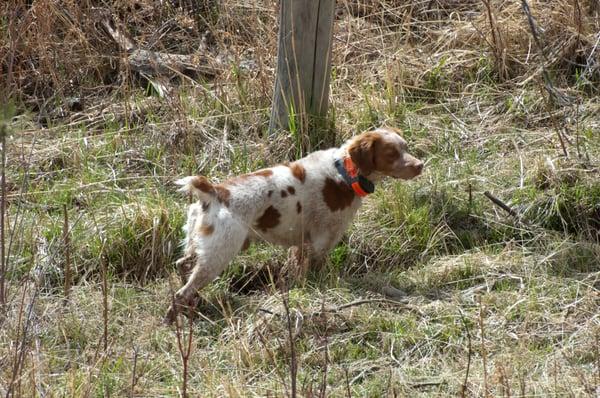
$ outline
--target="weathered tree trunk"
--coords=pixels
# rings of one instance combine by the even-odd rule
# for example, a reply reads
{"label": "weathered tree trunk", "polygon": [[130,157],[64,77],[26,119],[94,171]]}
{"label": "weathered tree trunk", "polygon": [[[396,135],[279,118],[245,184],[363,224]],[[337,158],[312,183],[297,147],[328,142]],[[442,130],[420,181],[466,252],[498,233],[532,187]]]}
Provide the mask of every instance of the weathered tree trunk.
{"label": "weathered tree trunk", "polygon": [[331,55],[335,0],[280,0],[280,26],[279,30],[277,71],[269,131],[271,135],[279,131],[296,129],[304,132],[313,122],[325,119],[328,107],[329,85],[331,69]]}

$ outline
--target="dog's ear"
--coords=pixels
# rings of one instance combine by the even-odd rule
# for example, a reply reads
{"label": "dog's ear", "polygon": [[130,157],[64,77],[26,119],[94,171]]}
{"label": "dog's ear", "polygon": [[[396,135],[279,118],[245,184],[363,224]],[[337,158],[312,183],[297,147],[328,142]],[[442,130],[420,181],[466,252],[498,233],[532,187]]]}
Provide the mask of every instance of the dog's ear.
{"label": "dog's ear", "polygon": [[368,132],[360,135],[350,144],[348,151],[351,158],[362,174],[366,176],[372,173],[375,168],[375,144],[380,138],[379,134],[372,132]]}

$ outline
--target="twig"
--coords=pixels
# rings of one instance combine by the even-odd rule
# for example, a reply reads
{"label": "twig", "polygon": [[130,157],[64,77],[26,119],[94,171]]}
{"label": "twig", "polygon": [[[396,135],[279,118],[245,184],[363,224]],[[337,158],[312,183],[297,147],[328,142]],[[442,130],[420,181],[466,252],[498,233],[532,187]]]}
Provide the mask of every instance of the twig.
{"label": "twig", "polygon": [[178,348],[182,362],[182,397],[187,398],[188,373],[189,365],[189,358],[191,354],[192,349],[193,335],[193,310],[192,306],[188,306],[187,308],[188,312],[189,310],[187,320],[189,327],[187,339],[187,347],[184,347],[183,341],[184,337],[182,328],[178,320],[175,320],[176,328],[176,333]]}
{"label": "twig", "polygon": [[137,367],[138,352],[137,347],[134,346],[133,351],[134,349],[133,364],[130,392],[130,397],[133,398],[135,394],[135,388],[137,381],[137,377],[136,373]]}
{"label": "twig", "polygon": [[282,301],[284,306],[287,324],[288,337],[289,341],[290,357],[290,371],[291,393],[291,398],[296,398],[297,394],[297,359],[295,349],[295,338],[292,329],[291,317],[290,313],[289,302],[289,289],[283,295]]}
{"label": "twig", "polygon": [[321,307],[323,315],[322,319],[324,324],[324,336],[323,334],[324,342],[324,352],[323,363],[322,378],[321,385],[319,393],[319,398],[326,398],[327,381],[327,377],[329,361],[329,356],[328,345],[329,341],[328,337],[329,329],[327,314],[324,310],[325,306],[325,299],[323,299]]}
{"label": "twig", "polygon": [[535,43],[539,51],[543,58],[542,66],[542,76],[544,81],[543,85],[549,96],[546,101],[547,110],[552,119],[562,150],[564,156],[568,158],[568,152],[562,135],[555,121],[550,109],[552,104],[557,104],[562,105],[570,102],[566,97],[558,92],[554,86],[551,78],[545,66],[548,61],[547,55],[544,51],[545,47],[540,38],[536,27],[535,22],[528,4],[526,0],[521,0],[523,10],[527,17],[528,23]]}
{"label": "twig", "polygon": [[4,308],[6,303],[5,282],[6,267],[5,248],[5,226],[6,194],[5,168],[6,164],[6,127],[3,122],[0,126],[0,140],[2,147],[1,163],[0,168],[1,177],[0,213],[0,308],[4,314]]}
{"label": "twig", "polygon": [[[17,335],[14,341],[18,343],[15,344],[15,350],[13,360],[12,373],[10,382],[9,382],[6,394],[6,398],[10,398],[12,394],[14,396],[13,392],[17,378],[20,373],[21,361],[21,353],[24,349],[25,339],[22,340],[23,344],[19,344],[19,340],[21,340],[21,329],[23,313],[24,313],[25,297],[27,290],[27,286],[24,286],[19,308],[17,324]],[[23,333],[26,338],[26,327],[23,327]]]}
{"label": "twig", "polygon": [[478,296],[479,306],[479,323],[481,342],[481,353],[483,365],[483,373],[484,393],[484,397],[488,398],[489,394],[488,386],[487,363],[487,358],[485,344],[485,332],[483,314],[483,306],[482,302],[481,295]]}
{"label": "twig", "polygon": [[350,385],[347,367],[344,367],[344,371],[346,388],[347,398],[352,398],[351,390]]}
{"label": "twig", "polygon": [[[20,385],[28,340],[29,330],[31,326],[35,304],[39,291],[39,286],[35,283],[31,294],[29,302],[27,306],[27,313],[22,335],[18,335],[16,341],[20,339],[20,343],[15,344],[15,361],[14,361],[12,377],[6,397],[20,396],[20,394],[11,393],[11,388],[14,388],[14,384],[18,381],[20,390]],[[21,316],[23,312],[25,298],[25,294],[28,288],[24,288],[19,314],[19,320],[18,325],[21,325]]]}
{"label": "twig", "polygon": [[107,260],[104,254],[104,247],[102,248],[101,261],[102,296],[103,310],[103,343],[104,353],[106,353],[108,348],[108,297],[107,274]]}
{"label": "twig", "polygon": [[464,380],[461,386],[461,393],[460,391],[461,398],[463,398],[466,396],[466,392],[468,381],[470,369],[472,353],[472,343],[470,330],[467,324],[465,317],[463,313],[459,307],[459,311],[463,325],[467,335],[467,344],[468,352],[467,363]]}
{"label": "twig", "polygon": [[596,358],[596,394],[600,393],[600,329],[596,329],[596,332],[594,337],[596,342],[595,346],[596,346],[595,350]]}
{"label": "twig", "polygon": [[504,210],[512,216],[520,220],[519,214],[514,210],[488,191],[484,191],[484,195],[489,199],[496,205]]}
{"label": "twig", "polygon": [[493,52],[497,70],[501,80],[505,80],[507,77],[507,71],[503,61],[504,46],[502,38],[493,14],[489,0],[482,0],[487,12],[488,17],[491,31],[493,46]]}
{"label": "twig", "polygon": [[447,383],[447,381],[443,380],[439,381],[429,381],[410,383],[409,386],[411,388],[418,388],[434,386],[442,385]]}
{"label": "twig", "polygon": [[[328,312],[338,312],[344,309],[361,305],[373,303],[385,303],[403,306],[413,309],[412,308],[403,303],[396,301],[383,298],[385,299],[364,299],[358,300],[342,305],[332,308],[325,310]],[[312,315],[319,314],[320,313],[316,313]]]}
{"label": "twig", "polygon": [[70,292],[71,288],[71,273],[70,240],[70,236],[68,214],[67,207],[65,203],[63,206],[64,219],[63,232],[63,241],[65,257],[64,284],[64,295],[65,303],[69,301]]}
{"label": "twig", "polygon": [[[311,313],[307,316],[311,317],[318,316],[323,314],[323,312],[334,313],[340,312],[341,310],[357,306],[374,303],[385,303],[405,307],[405,308],[422,314],[422,312],[416,308],[407,304],[393,300],[383,298],[381,299],[362,299],[358,300],[345,304],[336,307],[323,309]],[[257,312],[258,311],[263,312],[277,317],[281,317],[283,315],[265,308],[258,308]]]}

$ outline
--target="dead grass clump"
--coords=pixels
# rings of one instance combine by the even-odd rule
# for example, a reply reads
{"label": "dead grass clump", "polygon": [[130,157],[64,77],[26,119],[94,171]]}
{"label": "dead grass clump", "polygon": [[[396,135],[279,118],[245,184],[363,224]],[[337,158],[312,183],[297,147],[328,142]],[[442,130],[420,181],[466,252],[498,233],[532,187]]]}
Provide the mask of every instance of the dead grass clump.
{"label": "dead grass clump", "polygon": [[122,51],[104,30],[102,22],[107,19],[133,43],[143,49],[174,54],[189,54],[218,60],[226,71],[231,61],[239,61],[244,57],[271,59],[265,46],[275,46],[275,11],[269,1],[254,6],[237,3],[217,7],[206,2],[194,2],[195,7],[181,7],[173,2],[134,1],[129,0],[107,3],[37,1],[32,3],[22,0],[10,0],[0,5],[0,15],[6,15],[2,36],[8,38],[0,43],[0,85],[6,98],[13,98],[24,107],[45,115],[42,120],[58,118],[86,109],[88,104],[117,89],[126,96],[140,83],[130,68]]}
{"label": "dead grass clump", "polygon": [[70,98],[102,94],[102,83],[115,82],[116,70],[105,56],[110,53],[108,43],[98,36],[93,19],[89,17],[89,3],[68,2],[38,1],[32,3],[19,0],[10,0],[1,5],[0,13],[7,16],[4,35],[9,40],[3,40],[0,47],[2,74],[0,86],[4,88],[3,94],[7,98],[15,98],[24,103],[33,110],[47,112],[61,106],[63,101]]}
{"label": "dead grass clump", "polygon": [[364,18],[368,20],[397,28],[403,28],[407,26],[409,31],[413,30],[416,34],[418,29],[427,29],[427,24],[422,24],[419,22],[431,22],[444,24],[446,19],[452,14],[464,16],[477,11],[482,4],[477,0],[441,0],[423,1],[365,0],[347,0],[340,2],[338,6],[341,12],[346,11],[356,17]]}
{"label": "dead grass clump", "polygon": [[496,73],[504,80],[534,78],[541,74],[540,64],[554,72],[557,83],[564,86],[577,82],[586,85],[600,81],[600,64],[598,60],[598,38],[596,34],[599,25],[597,15],[587,4],[595,1],[576,1],[554,1],[550,2],[534,1],[528,2],[537,26],[537,33],[540,37],[543,48],[538,48],[533,38],[520,2],[489,3],[489,12],[482,13],[473,20],[471,27],[463,26],[458,32],[444,47],[456,49],[488,47],[496,60]]}
{"label": "dead grass clump", "polygon": [[109,270],[119,276],[140,281],[144,283],[150,278],[167,275],[170,271],[181,239],[181,232],[172,228],[174,220],[181,219],[181,214],[179,217],[164,206],[147,203],[139,203],[134,205],[115,208],[113,213],[107,213],[102,217],[95,219],[101,231],[90,230],[93,234],[98,234],[101,241],[96,248],[100,253],[89,253],[94,261],[104,255],[108,261]]}
{"label": "dead grass clump", "polygon": [[542,81],[542,70],[549,71],[555,85],[562,90],[569,88],[581,89],[588,94],[596,93],[600,76],[598,22],[597,12],[591,6],[595,1],[529,1],[530,6],[541,42],[541,48],[534,42],[527,18],[519,2],[446,2],[442,5],[428,1],[407,3],[354,0],[340,5],[342,11],[347,4],[348,13],[336,25],[338,41],[334,43],[334,65],[340,65],[340,74],[355,81],[355,89],[374,82],[386,82],[388,87],[376,87],[409,100],[436,103],[446,97],[490,87],[499,82],[505,83],[507,87],[526,87]]}
{"label": "dead grass clump", "polygon": [[541,195],[529,204],[524,213],[527,217],[545,228],[566,233],[596,242],[600,242],[600,209],[598,205],[600,198],[600,187],[594,186],[577,185],[573,187],[564,187]]}

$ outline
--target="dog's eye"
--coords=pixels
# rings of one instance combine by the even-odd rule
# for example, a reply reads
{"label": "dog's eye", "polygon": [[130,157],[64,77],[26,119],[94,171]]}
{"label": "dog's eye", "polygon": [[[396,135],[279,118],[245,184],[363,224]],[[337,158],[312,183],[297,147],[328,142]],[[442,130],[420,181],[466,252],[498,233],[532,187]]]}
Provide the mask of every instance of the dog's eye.
{"label": "dog's eye", "polygon": [[398,150],[392,148],[387,151],[386,152],[385,157],[388,162],[392,162],[399,158],[399,154]]}

